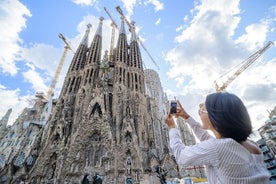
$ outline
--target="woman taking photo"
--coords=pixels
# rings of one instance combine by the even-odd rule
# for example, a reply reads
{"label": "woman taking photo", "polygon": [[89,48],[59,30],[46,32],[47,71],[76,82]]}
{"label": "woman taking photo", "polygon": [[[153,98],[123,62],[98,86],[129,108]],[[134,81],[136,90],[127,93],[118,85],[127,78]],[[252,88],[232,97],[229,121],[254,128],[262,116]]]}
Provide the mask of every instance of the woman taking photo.
{"label": "woman taking photo", "polygon": [[[176,113],[167,115],[165,122],[169,128],[170,146],[178,164],[188,166],[198,166],[205,165],[207,169],[207,177],[210,184],[268,184],[270,175],[264,163],[262,153],[257,145],[252,141],[248,140],[249,135],[253,132],[249,115],[243,103],[236,95],[226,92],[209,94],[204,104],[200,105],[199,113],[202,123],[202,125],[194,120],[184,109],[178,100],[178,108]],[[184,118],[193,130],[200,142],[194,145],[186,146],[181,141],[179,130],[175,127],[175,123],[172,116]],[[206,130],[210,130],[214,133],[215,137],[211,136]]]}

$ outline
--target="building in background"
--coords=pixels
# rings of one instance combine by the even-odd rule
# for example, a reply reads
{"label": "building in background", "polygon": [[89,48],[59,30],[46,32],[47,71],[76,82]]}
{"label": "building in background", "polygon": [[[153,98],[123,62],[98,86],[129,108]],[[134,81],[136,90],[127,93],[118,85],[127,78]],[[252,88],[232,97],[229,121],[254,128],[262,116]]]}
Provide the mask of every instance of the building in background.
{"label": "building in background", "polygon": [[269,115],[269,118],[262,127],[259,128],[258,131],[261,137],[261,139],[257,141],[264,155],[264,161],[266,164],[268,169],[271,174],[271,180],[276,180],[276,160],[275,156],[276,152],[276,107],[271,111]]}
{"label": "building in background", "polygon": [[42,95],[42,93],[37,93],[34,101],[34,105],[30,108],[25,108],[13,124],[12,126],[8,126],[5,131],[1,131],[6,127],[11,109],[9,109],[5,116],[1,119],[0,150],[0,183],[10,183],[14,180],[15,182],[22,179],[29,172],[36,160],[40,152],[42,134],[48,118],[51,113],[51,108],[54,103],[52,99],[46,100]]}

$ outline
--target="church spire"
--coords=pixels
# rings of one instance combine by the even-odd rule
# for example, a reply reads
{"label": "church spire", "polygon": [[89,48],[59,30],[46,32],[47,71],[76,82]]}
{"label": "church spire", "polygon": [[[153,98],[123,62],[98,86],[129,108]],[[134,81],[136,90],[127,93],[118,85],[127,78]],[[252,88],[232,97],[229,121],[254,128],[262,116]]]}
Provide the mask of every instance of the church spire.
{"label": "church spire", "polygon": [[124,23],[124,19],[125,18],[121,17],[121,25],[119,33],[119,36],[117,44],[117,45],[116,62],[120,62],[127,63],[128,53],[128,48],[127,37],[125,31]]}
{"label": "church spire", "polygon": [[135,30],[135,21],[132,21],[131,24],[131,42],[136,41],[137,41],[137,36]]}
{"label": "church spire", "polygon": [[93,26],[90,24],[88,24],[87,27],[85,34],[80,44],[85,45],[87,46],[88,44],[88,37],[90,32],[90,28]]}
{"label": "church spire", "polygon": [[142,60],[140,51],[138,42],[136,41],[138,40],[137,37],[135,29],[135,23],[133,20],[131,23],[131,35],[130,50],[129,54],[130,54],[129,58],[130,62],[130,66],[137,68],[141,70],[143,70],[142,65]]}
{"label": "church spire", "polygon": [[2,139],[5,135],[6,128],[8,123],[9,118],[12,111],[11,107],[2,118],[0,121],[0,139]]}
{"label": "church spire", "polygon": [[64,95],[67,93],[75,93],[78,91],[81,81],[81,77],[77,74],[79,73],[74,71],[79,71],[83,69],[85,65],[86,59],[87,58],[86,56],[88,48],[88,39],[90,31],[91,26],[92,28],[91,24],[88,24],[87,27],[86,31],[80,44],[73,58],[66,76],[62,89],[61,94]]}
{"label": "church spire", "polygon": [[100,17],[99,20],[100,20],[99,25],[95,34],[101,36],[102,38],[102,27],[104,18],[102,17]]}
{"label": "church spire", "polygon": [[87,27],[87,29],[83,38],[72,60],[69,71],[72,71],[81,69],[85,66],[84,65],[86,58],[86,54],[85,54],[87,50],[88,44],[88,38],[90,30],[91,24],[88,24]]}
{"label": "church spire", "polygon": [[91,87],[92,84],[92,87],[95,83],[95,82],[99,75],[100,63],[101,63],[102,43],[102,27],[104,18],[102,17],[99,18],[99,23],[96,31],[89,49],[87,53],[87,57],[84,68],[83,82],[82,84],[83,86],[87,86],[87,85]]}
{"label": "church spire", "polygon": [[115,64],[115,78],[114,82],[116,82],[122,84],[126,84],[126,78],[127,80],[126,73],[128,69],[128,48],[127,37],[125,32],[124,23],[124,19],[125,18],[121,17],[121,25],[120,29],[119,34],[116,51]]}
{"label": "church spire", "polygon": [[86,65],[89,65],[93,63],[98,63],[96,64],[100,65],[101,58],[102,40],[102,27],[104,18],[102,17],[99,18],[100,21],[96,32],[94,36],[93,40],[89,49],[88,57],[86,63]]}
{"label": "church spire", "polygon": [[7,125],[10,115],[12,111],[11,107],[2,118],[0,121],[0,129],[5,129]]}
{"label": "church spire", "polygon": [[124,17],[121,17],[121,25],[120,29],[119,34],[126,34],[125,30],[124,21]]}
{"label": "church spire", "polygon": [[138,92],[144,93],[145,92],[144,81],[143,69],[142,64],[142,60],[139,45],[137,41],[138,39],[135,30],[135,23],[133,20],[131,23],[131,40],[129,50],[129,66],[133,68],[132,72],[134,73],[130,74],[134,76],[134,80],[131,80],[131,85],[132,89]]}

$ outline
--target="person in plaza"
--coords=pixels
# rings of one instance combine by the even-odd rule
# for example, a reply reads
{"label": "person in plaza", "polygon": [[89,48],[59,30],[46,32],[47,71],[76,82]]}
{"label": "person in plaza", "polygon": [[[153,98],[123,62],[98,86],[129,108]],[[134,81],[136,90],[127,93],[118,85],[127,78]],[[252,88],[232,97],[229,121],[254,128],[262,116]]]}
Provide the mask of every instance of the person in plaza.
{"label": "person in plaza", "polygon": [[[170,145],[172,152],[178,164],[182,165],[191,166],[189,165],[198,166],[205,165],[207,169],[207,178],[210,184],[265,184],[269,183],[270,175],[264,163],[262,153],[257,144],[250,140],[249,141],[249,136],[252,132],[252,127],[250,118],[246,108],[241,99],[232,93],[224,92],[211,93],[207,96],[204,104],[200,105],[199,111],[199,115],[202,122],[202,125],[194,120],[181,105],[180,101],[177,101],[178,105],[176,113],[166,115],[165,122],[169,128],[169,133]],[[194,145],[186,146],[182,143],[179,130],[176,127],[173,117],[178,118],[183,118],[190,126],[200,142]],[[213,132],[214,136],[210,135],[207,129]]]}

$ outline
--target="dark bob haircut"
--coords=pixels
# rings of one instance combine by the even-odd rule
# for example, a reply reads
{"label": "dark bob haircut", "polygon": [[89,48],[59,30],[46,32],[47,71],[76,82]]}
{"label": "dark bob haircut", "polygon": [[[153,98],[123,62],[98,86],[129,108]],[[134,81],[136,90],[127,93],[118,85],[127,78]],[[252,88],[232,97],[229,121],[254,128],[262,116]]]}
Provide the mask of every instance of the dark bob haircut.
{"label": "dark bob haircut", "polygon": [[209,118],[212,124],[218,133],[220,133],[222,137],[227,138],[231,138],[239,142],[245,141],[252,132],[252,127],[250,118],[247,110],[240,98],[233,94],[226,92],[217,92],[219,93],[214,93],[207,96],[205,103],[206,109],[208,113]]}

